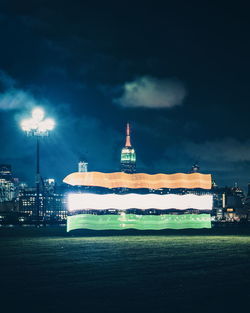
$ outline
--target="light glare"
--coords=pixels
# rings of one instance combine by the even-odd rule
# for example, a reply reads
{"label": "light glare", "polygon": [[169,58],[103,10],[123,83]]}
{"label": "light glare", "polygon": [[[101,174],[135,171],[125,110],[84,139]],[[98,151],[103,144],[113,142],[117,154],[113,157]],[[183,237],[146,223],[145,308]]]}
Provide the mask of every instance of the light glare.
{"label": "light glare", "polygon": [[48,118],[44,120],[45,126],[46,124],[46,129],[50,131],[51,130],[53,130],[55,126],[55,121],[53,119],[49,118]]}
{"label": "light glare", "polygon": [[29,131],[30,129],[30,121],[27,119],[24,120],[20,122],[22,123],[20,124],[23,131]]}
{"label": "light glare", "polygon": [[43,120],[44,116],[44,110],[42,108],[38,107],[37,107],[33,109],[32,112],[32,117],[34,121],[39,122]]}
{"label": "light glare", "polygon": [[32,119],[26,119],[22,121],[21,124],[21,128],[25,131],[30,132],[28,131],[35,130],[37,127],[37,123]]}
{"label": "light glare", "polygon": [[42,108],[38,107],[32,110],[32,118],[21,121],[20,125],[23,131],[24,131],[32,135],[41,136],[48,135],[48,132],[54,129],[55,125],[55,121],[53,119],[49,118],[44,119],[44,111]]}
{"label": "light glare", "polygon": [[168,194],[163,195],[151,194],[142,195],[140,194],[128,194],[124,195],[112,194],[99,194],[83,193],[81,194],[68,194],[68,207],[69,211],[84,210],[93,209],[97,210],[112,209],[124,210],[133,208],[138,209],[163,209],[161,210],[170,209],[185,210],[190,208],[194,209],[203,210],[212,210],[213,200],[213,195],[200,195],[188,194],[184,195]]}

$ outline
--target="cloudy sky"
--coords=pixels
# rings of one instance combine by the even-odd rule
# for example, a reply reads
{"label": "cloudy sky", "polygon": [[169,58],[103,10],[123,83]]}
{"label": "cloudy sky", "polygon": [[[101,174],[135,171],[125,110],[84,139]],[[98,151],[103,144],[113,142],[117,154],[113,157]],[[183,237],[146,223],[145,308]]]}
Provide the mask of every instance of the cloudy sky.
{"label": "cloudy sky", "polygon": [[132,127],[132,142],[136,149],[139,172],[158,173],[188,172],[194,162],[198,161],[202,172],[211,173],[219,185],[231,185],[236,181],[244,188],[250,180],[250,140],[249,135],[250,97],[249,93],[250,53],[248,6],[245,1],[235,3],[228,1],[122,1],[108,2],[104,1],[25,1],[0,1],[0,163],[11,163],[16,176],[33,183],[34,171],[34,141],[23,134],[19,126],[20,120],[27,115],[32,107],[39,105],[44,107],[48,115],[56,119],[57,127],[51,136],[43,140],[41,150],[42,176],[54,177],[60,182],[65,175],[76,170],[78,159],[83,158],[89,162],[89,171],[119,171],[120,150],[124,143],[125,123],[130,120]]}

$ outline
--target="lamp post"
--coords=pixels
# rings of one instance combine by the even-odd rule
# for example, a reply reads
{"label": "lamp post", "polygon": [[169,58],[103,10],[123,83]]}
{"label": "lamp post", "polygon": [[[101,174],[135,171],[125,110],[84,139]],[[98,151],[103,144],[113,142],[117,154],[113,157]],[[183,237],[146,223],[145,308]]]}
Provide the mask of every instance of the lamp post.
{"label": "lamp post", "polygon": [[53,119],[49,118],[44,118],[45,114],[42,108],[38,107],[37,107],[32,110],[31,118],[22,120],[21,123],[21,127],[23,131],[25,131],[28,136],[32,136],[36,137],[36,181],[35,179],[36,187],[36,205],[37,223],[37,227],[39,227],[40,219],[40,163],[40,137],[47,136],[48,136],[49,132],[53,130],[55,126],[55,122]]}

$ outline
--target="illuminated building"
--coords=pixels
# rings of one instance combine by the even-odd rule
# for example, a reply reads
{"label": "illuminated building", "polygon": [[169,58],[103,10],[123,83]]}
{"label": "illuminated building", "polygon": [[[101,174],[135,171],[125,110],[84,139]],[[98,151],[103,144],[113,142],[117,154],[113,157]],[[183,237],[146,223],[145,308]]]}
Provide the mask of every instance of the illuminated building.
{"label": "illuminated building", "polygon": [[242,202],[245,197],[245,195],[243,191],[238,185],[236,182],[234,186],[232,189],[232,194],[240,200],[240,201],[242,205]]}
{"label": "illuminated building", "polygon": [[15,185],[13,177],[12,178],[11,166],[6,164],[1,164],[0,167],[0,202],[6,202],[11,201],[14,199],[15,193]]}
{"label": "illuminated building", "polygon": [[88,163],[83,161],[80,161],[78,164],[78,172],[87,172],[88,170]]}
{"label": "illuminated building", "polygon": [[[39,212],[40,216],[40,220],[43,222],[49,223],[53,222],[58,223],[62,222],[66,220],[67,212],[65,208],[65,199],[64,192],[58,192],[55,187],[54,180],[48,178],[50,184],[46,183],[42,193],[39,194],[40,208],[41,208]],[[18,201],[19,211],[24,217],[24,222],[33,222],[36,218],[37,211],[36,210],[36,197],[37,197],[35,188],[29,188],[25,187],[19,191],[19,196]]]}
{"label": "illuminated building", "polygon": [[225,194],[225,201],[224,216],[225,220],[230,221],[239,221],[243,218],[246,218],[246,213],[244,209],[243,204],[245,196],[243,191],[242,189],[238,187],[237,183],[235,183],[235,186],[227,190]]}
{"label": "illuminated building", "polygon": [[244,194],[243,190],[236,185],[233,187],[223,187],[213,186],[212,190],[214,202],[213,205],[213,220],[219,222],[217,221],[230,222],[238,222],[247,219],[248,212],[247,199]]}
{"label": "illuminated building", "polygon": [[224,216],[225,206],[226,201],[226,197],[227,189],[218,187],[214,182],[212,182],[212,186],[213,202],[213,220],[215,221],[219,221],[223,220]]}
{"label": "illuminated building", "polygon": [[[35,188],[27,188],[27,187],[19,190],[18,204],[20,213],[24,213],[28,219],[29,218],[31,220],[35,219],[36,213],[36,192]],[[43,204],[43,198],[41,193],[39,196],[41,207]],[[39,213],[41,214],[41,210]]]}
{"label": "illuminated building", "polygon": [[11,165],[7,164],[1,164],[0,167],[0,175],[3,177],[8,178],[6,177],[11,177],[12,175],[11,169]]}
{"label": "illuminated building", "polygon": [[136,172],[136,154],[134,149],[131,144],[130,133],[130,126],[131,125],[127,124],[126,133],[126,137],[125,148],[124,146],[121,152],[121,172],[127,173],[131,173],[131,174]]}
{"label": "illuminated building", "polygon": [[52,193],[54,194],[46,195],[44,198],[44,208],[43,217],[45,222],[65,222],[67,216],[67,212],[65,208],[66,207],[65,198],[64,194],[56,192]]}
{"label": "illuminated building", "polygon": [[53,194],[55,191],[56,186],[55,179],[51,178],[48,178],[43,180],[43,185],[44,193],[47,194]]}
{"label": "illuminated building", "polygon": [[[170,228],[172,229],[195,228],[211,228],[211,212],[213,204],[213,197],[210,191],[211,187],[211,175],[198,173],[186,174],[181,173],[171,174],[158,174],[152,175],[140,173],[129,174],[121,172],[113,173],[89,172],[76,172],[65,177],[64,182],[75,187],[68,195],[67,206],[68,204],[67,231],[79,229],[93,229],[97,230],[112,229],[116,230],[123,229],[139,229],[144,230],[148,229],[155,230]],[[120,194],[116,192],[120,188],[126,188],[126,193]],[[97,189],[91,189],[86,192],[85,186]],[[79,187],[83,187],[82,191]],[[165,189],[167,193],[163,193]],[[180,193],[176,193],[178,189]],[[154,193],[149,191],[154,190]]]}

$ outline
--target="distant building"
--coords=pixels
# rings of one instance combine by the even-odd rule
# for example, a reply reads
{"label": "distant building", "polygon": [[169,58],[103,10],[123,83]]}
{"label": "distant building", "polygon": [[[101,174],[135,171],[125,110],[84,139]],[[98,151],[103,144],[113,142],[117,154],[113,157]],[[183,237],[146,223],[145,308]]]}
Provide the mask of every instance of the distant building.
{"label": "distant building", "polygon": [[67,215],[66,204],[65,195],[61,193],[56,192],[50,195],[44,196],[43,201],[43,219],[48,222],[61,222],[66,221]]}
{"label": "distant building", "polygon": [[[66,220],[67,214],[64,192],[58,191],[56,187],[55,182],[49,179],[45,181],[43,193],[41,193],[39,197],[40,203],[40,220],[48,223],[52,222],[56,222],[58,223],[62,222]],[[36,220],[37,207],[36,206],[36,188],[23,188],[25,189],[20,189],[19,194],[18,202],[19,212],[25,216],[24,221],[31,222]]]}
{"label": "distant building", "polygon": [[124,146],[121,152],[121,172],[130,173],[132,173],[131,174],[136,172],[136,156],[135,149],[132,147],[130,137],[130,126],[131,125],[127,124],[126,133],[126,137],[125,148]]}
{"label": "distant building", "polygon": [[245,197],[244,191],[239,187],[237,183],[235,183],[234,188],[233,186],[232,191],[233,195],[239,199],[240,199],[241,204]]}
{"label": "distant building", "polygon": [[200,168],[197,163],[194,163],[191,169],[190,173],[198,173],[200,170]]}
{"label": "distant building", "polygon": [[3,177],[10,177],[12,176],[11,165],[7,164],[0,164],[0,175]]}
{"label": "distant building", "polygon": [[[23,188],[19,190],[18,204],[19,212],[25,214],[27,218],[31,219],[29,220],[36,219],[36,189],[34,188]],[[42,208],[43,200],[42,195],[42,194],[41,193],[39,198],[40,200],[40,204]],[[42,209],[40,211],[40,215],[42,210]]]}
{"label": "distant building", "polygon": [[221,220],[231,222],[238,222],[242,220],[247,220],[247,211],[244,207],[245,197],[243,190],[236,185],[235,183],[235,187],[213,188],[214,196],[214,209],[216,212],[216,220]]}
{"label": "distant building", "polygon": [[222,221],[224,218],[224,214],[226,206],[226,196],[228,193],[228,188],[224,187],[219,187],[215,184],[214,183],[212,187],[213,199],[213,210],[212,214],[215,221]]}
{"label": "distant building", "polygon": [[83,161],[80,161],[78,164],[78,172],[88,172],[88,163]]}
{"label": "distant building", "polygon": [[56,184],[55,179],[51,178],[48,178],[43,180],[43,184],[44,194],[53,194],[55,192]]}
{"label": "distant building", "polygon": [[11,167],[11,165],[5,164],[1,164],[0,167],[0,202],[6,202],[11,201],[14,199],[15,193],[15,182],[12,176]]}

